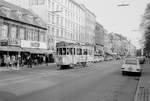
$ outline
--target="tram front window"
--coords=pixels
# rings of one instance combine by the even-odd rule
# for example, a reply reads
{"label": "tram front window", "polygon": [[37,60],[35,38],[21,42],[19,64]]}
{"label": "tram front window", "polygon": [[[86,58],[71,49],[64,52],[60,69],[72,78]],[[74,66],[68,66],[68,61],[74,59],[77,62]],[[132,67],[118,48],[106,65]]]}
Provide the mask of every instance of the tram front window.
{"label": "tram front window", "polygon": [[66,55],[66,48],[63,48],[62,51],[62,55]]}

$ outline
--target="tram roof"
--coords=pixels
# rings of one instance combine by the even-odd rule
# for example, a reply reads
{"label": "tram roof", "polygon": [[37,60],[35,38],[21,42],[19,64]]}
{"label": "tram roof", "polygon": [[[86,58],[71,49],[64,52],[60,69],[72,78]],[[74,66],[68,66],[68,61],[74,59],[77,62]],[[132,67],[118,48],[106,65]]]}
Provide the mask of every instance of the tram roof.
{"label": "tram roof", "polygon": [[58,47],[69,46],[85,46],[80,44],[81,43],[70,43],[62,41],[60,43],[59,41],[56,45],[57,47],[60,46]]}
{"label": "tram roof", "polygon": [[83,45],[79,43],[71,43],[63,41],[56,43],[56,47],[60,47],[69,46],[91,46],[89,45]]}

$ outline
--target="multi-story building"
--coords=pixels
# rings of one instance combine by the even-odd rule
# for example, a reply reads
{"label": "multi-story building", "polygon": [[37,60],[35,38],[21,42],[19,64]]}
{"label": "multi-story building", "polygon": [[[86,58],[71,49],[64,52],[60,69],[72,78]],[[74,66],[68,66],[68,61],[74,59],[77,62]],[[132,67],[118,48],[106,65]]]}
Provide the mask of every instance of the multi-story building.
{"label": "multi-story building", "polygon": [[92,45],[95,45],[95,32],[96,18],[95,14],[93,13],[89,10],[82,4],[81,3],[81,7],[84,9],[85,15],[85,35],[86,39],[85,42]]}
{"label": "multi-story building", "polygon": [[136,48],[131,42],[130,40],[128,43],[128,56],[135,56],[136,54]]}
{"label": "multi-story building", "polygon": [[106,54],[110,54],[111,56],[112,52],[112,43],[110,35],[107,33],[109,32],[107,32],[104,38],[104,51]]}
{"label": "multi-story building", "polygon": [[104,40],[106,35],[105,30],[102,25],[97,22],[95,26],[95,50],[96,54],[97,52],[101,55],[104,55],[104,46],[105,40]]}
{"label": "multi-story building", "polygon": [[55,48],[55,44],[60,41],[72,42],[77,43],[85,44],[86,43],[94,45],[94,39],[95,19],[95,15],[84,6],[77,3],[73,0],[24,0],[20,2],[19,0],[7,0],[9,1],[12,3],[13,3],[17,4],[26,8],[30,8],[30,9],[38,14],[47,24],[48,34],[49,36],[47,37],[49,41],[48,44],[50,49],[51,49]]}
{"label": "multi-story building", "polygon": [[46,39],[47,36],[46,31],[47,30],[46,25],[41,19],[41,18],[34,14],[28,10],[17,6],[9,3],[3,0],[0,0],[0,55],[1,53],[0,58],[2,58],[1,56],[5,55],[3,54],[15,55],[19,54],[20,55],[22,53],[27,52],[35,54],[44,54],[48,52],[47,48]]}

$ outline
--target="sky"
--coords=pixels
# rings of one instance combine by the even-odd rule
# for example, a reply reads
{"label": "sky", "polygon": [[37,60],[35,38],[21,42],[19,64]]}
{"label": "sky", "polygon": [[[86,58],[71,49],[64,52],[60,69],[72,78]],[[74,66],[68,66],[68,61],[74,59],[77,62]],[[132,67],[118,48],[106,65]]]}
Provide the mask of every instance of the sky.
{"label": "sky", "polygon": [[[142,47],[141,46],[139,42],[140,39],[142,39],[142,34],[140,30],[139,25],[141,23],[142,17],[144,13],[147,4],[148,2],[149,4],[150,0],[75,0],[78,2],[83,4],[91,11],[97,16],[97,21],[104,26],[105,29],[109,31],[107,32],[114,32],[122,35],[128,38],[129,41],[130,39],[132,43],[138,48]],[[116,6],[120,4],[129,4],[129,6]]]}

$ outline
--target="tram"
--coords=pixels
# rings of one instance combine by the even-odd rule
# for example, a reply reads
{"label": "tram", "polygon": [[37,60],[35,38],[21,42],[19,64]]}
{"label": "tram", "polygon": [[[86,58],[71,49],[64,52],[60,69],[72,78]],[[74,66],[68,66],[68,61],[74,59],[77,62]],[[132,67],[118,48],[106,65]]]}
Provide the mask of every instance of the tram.
{"label": "tram", "polygon": [[84,67],[85,67],[87,62],[88,62],[88,48],[87,46],[76,43],[59,42],[58,42],[56,45],[56,49],[57,49],[55,61],[58,67],[59,66],[61,68],[66,67],[70,67],[72,68],[78,65],[80,65]]}

